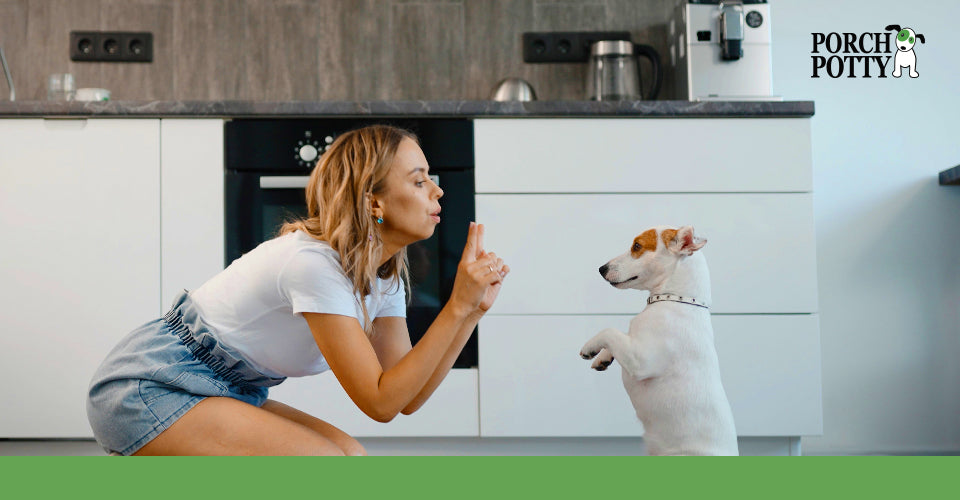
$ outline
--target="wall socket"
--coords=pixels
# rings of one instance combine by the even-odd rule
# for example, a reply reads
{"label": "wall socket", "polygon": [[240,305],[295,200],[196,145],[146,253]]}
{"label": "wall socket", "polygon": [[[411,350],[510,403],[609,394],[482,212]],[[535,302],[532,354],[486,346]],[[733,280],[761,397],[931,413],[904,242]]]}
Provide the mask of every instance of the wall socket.
{"label": "wall socket", "polygon": [[626,31],[583,31],[579,32],[526,32],[522,34],[523,62],[530,63],[588,62],[589,58],[590,47],[593,42],[604,40],[630,40],[630,33]]}
{"label": "wall socket", "polygon": [[72,61],[85,62],[152,62],[153,46],[153,35],[149,32],[111,32],[89,31],[70,31],[70,57]]}

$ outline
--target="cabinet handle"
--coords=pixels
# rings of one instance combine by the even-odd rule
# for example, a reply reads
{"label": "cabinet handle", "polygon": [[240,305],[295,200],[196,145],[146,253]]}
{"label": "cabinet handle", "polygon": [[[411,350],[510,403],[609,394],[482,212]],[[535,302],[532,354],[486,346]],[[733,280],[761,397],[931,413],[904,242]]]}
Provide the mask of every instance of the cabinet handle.
{"label": "cabinet handle", "polygon": [[306,188],[310,176],[260,176],[260,189],[275,189],[298,188]]}
{"label": "cabinet handle", "polygon": [[77,130],[84,130],[88,121],[86,118],[57,118],[45,117],[42,121],[45,129],[50,130],[62,131]]}

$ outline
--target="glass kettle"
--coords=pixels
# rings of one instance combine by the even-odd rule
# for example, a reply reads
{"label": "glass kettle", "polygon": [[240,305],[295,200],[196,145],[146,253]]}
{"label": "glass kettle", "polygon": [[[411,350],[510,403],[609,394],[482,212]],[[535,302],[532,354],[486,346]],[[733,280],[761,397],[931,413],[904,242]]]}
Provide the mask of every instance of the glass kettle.
{"label": "glass kettle", "polygon": [[[595,41],[591,46],[586,86],[588,99],[601,101],[616,100],[626,100],[655,99],[659,93],[663,76],[658,53],[649,45],[634,44],[630,41],[616,40]],[[650,60],[653,68],[653,87],[645,94],[642,89],[642,81],[637,57],[644,57]]]}

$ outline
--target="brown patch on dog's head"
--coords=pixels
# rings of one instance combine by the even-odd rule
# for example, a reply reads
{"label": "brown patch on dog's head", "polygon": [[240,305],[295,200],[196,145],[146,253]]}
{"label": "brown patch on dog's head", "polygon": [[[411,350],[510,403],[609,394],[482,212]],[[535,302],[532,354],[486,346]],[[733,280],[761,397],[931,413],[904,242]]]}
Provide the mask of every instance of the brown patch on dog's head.
{"label": "brown patch on dog's head", "polygon": [[634,239],[633,245],[631,247],[631,253],[633,258],[638,258],[645,252],[650,251],[652,252],[656,250],[657,246],[657,241],[656,230],[651,229],[642,233]]}
{"label": "brown patch on dog's head", "polygon": [[661,238],[665,245],[665,246],[669,246],[669,245],[675,238],[678,230],[672,229],[664,229],[661,234]]}

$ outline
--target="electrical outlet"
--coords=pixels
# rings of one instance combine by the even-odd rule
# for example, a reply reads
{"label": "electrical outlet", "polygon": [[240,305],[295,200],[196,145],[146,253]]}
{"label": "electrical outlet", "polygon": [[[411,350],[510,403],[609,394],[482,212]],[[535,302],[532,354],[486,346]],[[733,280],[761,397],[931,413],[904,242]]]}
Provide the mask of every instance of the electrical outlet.
{"label": "electrical outlet", "polygon": [[72,61],[85,62],[152,62],[153,37],[151,32],[110,32],[88,31],[71,31],[70,36],[70,57]]}
{"label": "electrical outlet", "polygon": [[582,31],[580,32],[525,32],[522,36],[523,61],[529,63],[587,62],[589,58],[590,47],[593,42],[604,40],[630,40],[630,33],[626,31]]}

